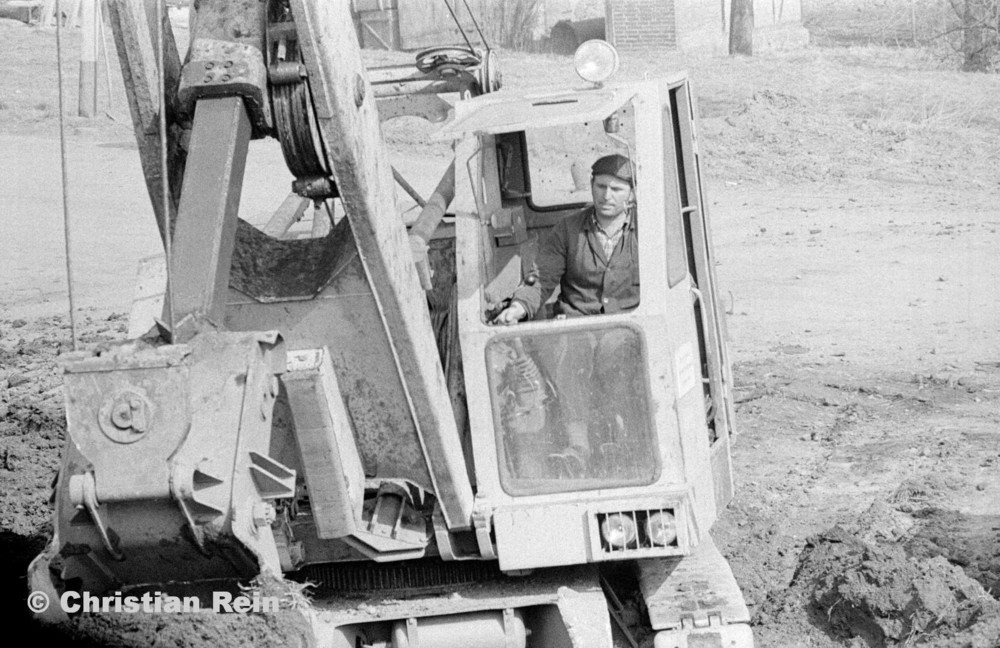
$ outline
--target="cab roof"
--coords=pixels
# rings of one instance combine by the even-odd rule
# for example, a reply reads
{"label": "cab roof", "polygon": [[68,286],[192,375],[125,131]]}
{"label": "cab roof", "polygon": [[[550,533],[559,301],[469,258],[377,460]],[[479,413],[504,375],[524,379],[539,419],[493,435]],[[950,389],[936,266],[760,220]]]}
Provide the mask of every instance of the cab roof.
{"label": "cab roof", "polygon": [[[623,106],[644,87],[648,87],[648,82],[636,82],[604,87],[563,90],[558,92],[502,91],[491,93],[456,103],[454,116],[435,135],[435,139],[456,139],[466,134],[495,134],[520,131],[528,129],[587,122],[604,119]],[[678,75],[666,81],[682,81],[685,75]]]}

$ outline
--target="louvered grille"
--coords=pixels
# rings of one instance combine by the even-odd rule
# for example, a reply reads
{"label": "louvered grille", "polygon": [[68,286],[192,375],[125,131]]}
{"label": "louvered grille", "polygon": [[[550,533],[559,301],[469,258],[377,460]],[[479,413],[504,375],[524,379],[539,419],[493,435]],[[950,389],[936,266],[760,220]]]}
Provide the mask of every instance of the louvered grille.
{"label": "louvered grille", "polygon": [[491,561],[478,561],[446,562],[428,561],[380,564],[374,563],[335,563],[307,566],[296,574],[295,580],[315,583],[320,591],[340,592],[407,591],[444,588],[456,585],[487,581],[498,578],[501,574],[496,563]]}

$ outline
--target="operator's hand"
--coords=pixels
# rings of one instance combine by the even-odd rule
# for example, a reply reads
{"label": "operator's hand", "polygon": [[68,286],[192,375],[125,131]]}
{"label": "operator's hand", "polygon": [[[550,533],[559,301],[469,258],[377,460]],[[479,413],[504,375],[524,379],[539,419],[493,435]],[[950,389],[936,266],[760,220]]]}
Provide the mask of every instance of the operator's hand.
{"label": "operator's hand", "polygon": [[493,324],[504,325],[512,325],[525,318],[528,315],[526,309],[522,303],[518,301],[513,301],[510,305],[498,314],[493,320]]}

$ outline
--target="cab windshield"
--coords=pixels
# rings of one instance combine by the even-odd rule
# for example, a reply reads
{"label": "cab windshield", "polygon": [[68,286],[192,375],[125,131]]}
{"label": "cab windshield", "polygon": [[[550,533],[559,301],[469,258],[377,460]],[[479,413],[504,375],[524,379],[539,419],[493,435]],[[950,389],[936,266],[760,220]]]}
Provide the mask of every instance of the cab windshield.
{"label": "cab windshield", "polygon": [[652,484],[659,474],[659,459],[649,418],[648,384],[642,368],[646,366],[644,342],[640,331],[624,325],[602,326],[591,329],[497,336],[487,345],[486,354],[494,422],[497,434],[500,479],[503,490],[514,496]]}

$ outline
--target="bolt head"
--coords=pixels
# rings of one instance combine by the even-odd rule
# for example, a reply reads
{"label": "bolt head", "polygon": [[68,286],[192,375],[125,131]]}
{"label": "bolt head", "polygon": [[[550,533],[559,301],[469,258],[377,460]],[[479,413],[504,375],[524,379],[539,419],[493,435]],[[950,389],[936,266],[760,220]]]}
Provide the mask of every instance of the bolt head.
{"label": "bolt head", "polygon": [[125,430],[130,429],[132,425],[132,408],[128,402],[118,401],[114,406],[111,416],[111,421],[118,429]]}
{"label": "bolt head", "polygon": [[366,89],[364,80],[361,75],[356,75],[355,80],[355,101],[356,107],[360,107],[364,101],[366,94]]}

